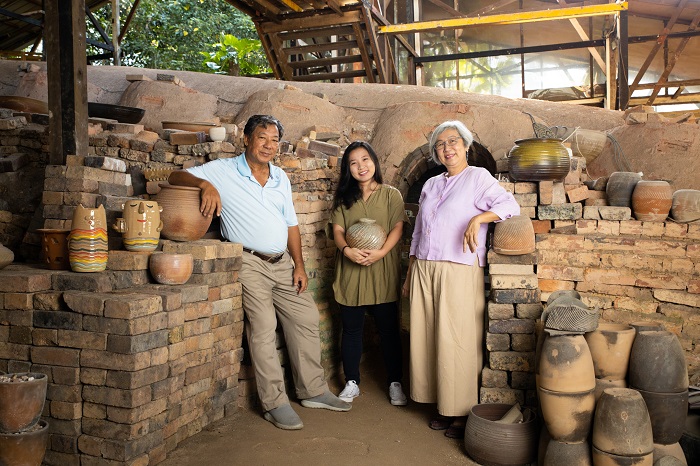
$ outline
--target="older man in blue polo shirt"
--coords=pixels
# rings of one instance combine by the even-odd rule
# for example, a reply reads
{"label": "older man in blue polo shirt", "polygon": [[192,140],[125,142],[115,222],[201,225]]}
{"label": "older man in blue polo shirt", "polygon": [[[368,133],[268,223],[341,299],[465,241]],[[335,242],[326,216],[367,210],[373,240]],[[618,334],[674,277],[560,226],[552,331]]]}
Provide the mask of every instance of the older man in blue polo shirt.
{"label": "older man in blue polo shirt", "polygon": [[268,115],[253,115],[247,122],[244,129],[245,153],[237,157],[216,160],[187,170],[172,173],[169,178],[170,184],[201,187],[201,211],[203,215],[221,215],[221,234],[226,240],[243,244],[243,264],[239,276],[243,289],[243,306],[247,321],[247,336],[265,419],[282,429],[294,430],[303,428],[303,423],[291,406],[284,387],[283,371],[278,358],[275,342],[275,330],[279,321],[283,327],[297,395],[304,407],[344,411],[351,410],[351,404],[339,399],[329,391],[320,361],[319,314],[312,297],[306,291],[308,280],[302,256],[301,237],[291,195],[291,184],[284,171],[270,163],[278,151],[283,128],[278,120]]}

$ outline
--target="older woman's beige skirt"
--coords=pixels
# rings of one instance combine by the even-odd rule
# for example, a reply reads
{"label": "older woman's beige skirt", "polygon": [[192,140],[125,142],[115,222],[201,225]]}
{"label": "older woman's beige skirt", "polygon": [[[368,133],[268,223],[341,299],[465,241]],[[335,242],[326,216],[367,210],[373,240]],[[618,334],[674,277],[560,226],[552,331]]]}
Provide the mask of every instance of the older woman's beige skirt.
{"label": "older woman's beige skirt", "polygon": [[437,403],[439,413],[446,416],[467,416],[472,406],[478,403],[480,375],[483,365],[484,310],[485,306],[483,269],[476,264],[472,266],[442,261],[415,260],[412,268],[410,295],[410,394],[414,401],[426,403]]}

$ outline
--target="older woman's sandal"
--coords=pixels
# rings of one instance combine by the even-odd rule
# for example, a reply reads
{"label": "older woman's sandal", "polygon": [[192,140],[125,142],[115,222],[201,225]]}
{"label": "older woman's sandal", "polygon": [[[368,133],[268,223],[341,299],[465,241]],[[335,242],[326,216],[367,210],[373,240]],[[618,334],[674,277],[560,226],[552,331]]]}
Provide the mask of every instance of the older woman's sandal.
{"label": "older woman's sandal", "polygon": [[464,438],[465,429],[466,425],[466,417],[456,417],[451,424],[446,430],[444,435],[449,438],[455,438],[460,439]]}
{"label": "older woman's sandal", "polygon": [[453,421],[454,417],[448,417],[439,414],[429,422],[429,427],[434,430],[444,430],[448,429],[451,425]]}

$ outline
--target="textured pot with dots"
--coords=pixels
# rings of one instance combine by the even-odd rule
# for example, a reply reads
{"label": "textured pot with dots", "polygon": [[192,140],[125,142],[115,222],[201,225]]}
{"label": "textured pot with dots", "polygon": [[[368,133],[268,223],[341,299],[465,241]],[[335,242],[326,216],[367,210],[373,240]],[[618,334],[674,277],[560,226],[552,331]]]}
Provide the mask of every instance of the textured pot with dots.
{"label": "textured pot with dots", "polygon": [[650,180],[641,180],[636,185],[632,195],[632,208],[634,215],[637,220],[662,222],[666,220],[670,212],[673,200],[673,190],[668,182],[664,181]]}
{"label": "textured pot with dots", "polygon": [[570,169],[570,159],[568,151],[560,139],[538,138],[516,140],[514,147],[509,151],[508,161],[510,176],[516,181],[559,181],[566,177]]}
{"label": "textured pot with dots", "polygon": [[603,452],[626,457],[644,457],[653,453],[654,446],[651,423],[645,403],[640,393],[635,390],[622,388],[609,388],[604,391],[599,400],[595,412],[591,439],[594,447]]}
{"label": "textured pot with dots", "polygon": [[672,202],[671,214],[674,220],[681,222],[691,222],[700,219],[700,190],[686,189],[682,189],[674,192]]}
{"label": "textured pot with dots", "polygon": [[80,205],[75,208],[72,223],[72,228],[68,239],[69,251],[69,260],[71,268],[74,272],[100,272],[106,269],[108,254],[108,245],[107,226],[105,208],[101,205],[97,208],[87,208]]}
{"label": "textured pot with dots", "polygon": [[606,187],[606,195],[609,206],[627,207],[631,207],[631,198],[636,185],[642,179],[642,173],[628,172],[614,172],[609,177]]}
{"label": "textured pot with dots", "polygon": [[42,464],[48,442],[49,432],[47,421],[38,421],[33,428],[25,432],[15,433],[0,433],[0,466],[39,466]]}
{"label": "textured pot with dots", "polygon": [[677,393],[687,390],[689,385],[687,366],[684,351],[676,335],[667,331],[644,331],[638,333],[631,350],[629,370],[629,387],[657,393]]}
{"label": "textured pot with dots", "polygon": [[630,326],[625,324],[611,323],[605,323],[601,322],[595,331],[585,334],[585,338],[588,344],[592,356],[596,378],[601,378],[615,380],[624,380],[626,377],[631,350],[635,337],[635,330]]}
{"label": "textured pot with dots", "polygon": [[590,350],[583,335],[565,335],[563,336],[548,336],[542,344],[540,359],[538,367],[539,371],[538,382],[540,387],[556,392],[569,393],[577,393],[595,390],[595,372]]}
{"label": "textured pot with dots", "polygon": [[362,218],[347,229],[345,236],[347,244],[352,248],[375,250],[381,248],[385,243],[387,236],[383,227],[376,223],[376,219]]}
{"label": "textured pot with dots", "polygon": [[194,241],[203,237],[211,224],[212,218],[202,215],[200,211],[200,187],[177,186],[166,183],[158,183],[161,189],[156,198],[157,202],[162,208],[161,219],[163,223],[161,234],[164,238],[176,241]]}
{"label": "textured pot with dots", "polygon": [[130,200],[122,206],[123,210],[123,217],[118,219],[112,227],[123,235],[123,243],[126,250],[131,251],[154,251],[158,245],[163,224],[160,218],[160,213],[162,209],[156,201]]}
{"label": "textured pot with dots", "polygon": [[595,395],[593,389],[584,392],[572,393],[557,392],[538,387],[537,392],[543,419],[551,438],[559,442],[574,443],[584,442],[590,434],[595,406]]}
{"label": "textured pot with dots", "polygon": [[521,215],[517,215],[496,223],[494,229],[492,249],[498,254],[509,255],[521,255],[531,253],[535,251],[535,236],[533,224],[529,217]]}

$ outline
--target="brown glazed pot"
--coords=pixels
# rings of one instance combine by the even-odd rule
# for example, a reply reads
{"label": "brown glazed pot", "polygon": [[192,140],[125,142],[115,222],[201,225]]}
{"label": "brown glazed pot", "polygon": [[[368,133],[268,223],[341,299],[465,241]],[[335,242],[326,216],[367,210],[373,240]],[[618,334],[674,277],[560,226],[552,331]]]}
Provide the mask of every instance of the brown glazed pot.
{"label": "brown glazed pot", "polygon": [[644,455],[632,456],[617,455],[600,450],[594,446],[592,449],[592,458],[594,466],[653,466],[653,454],[649,453]]}
{"label": "brown glazed pot", "polygon": [[584,335],[590,349],[594,365],[596,378],[601,378],[615,380],[625,379],[627,372],[631,350],[635,337],[635,329],[626,324],[608,323],[601,322],[596,330]]}
{"label": "brown glazed pot", "polygon": [[68,245],[68,236],[72,230],[58,229],[39,229],[36,231],[42,234],[42,261],[47,268],[53,270],[66,270],[70,269]]}
{"label": "brown glazed pot", "polygon": [[515,146],[509,151],[508,160],[510,176],[516,181],[559,181],[566,177],[570,169],[570,158],[568,152],[560,139],[538,138],[515,140]]}
{"label": "brown glazed pot", "polygon": [[352,248],[375,250],[380,249],[386,241],[387,235],[383,227],[375,222],[376,220],[368,218],[361,218],[359,221],[349,227],[346,232],[345,236],[347,244]]}
{"label": "brown glazed pot", "polygon": [[628,388],[626,379],[615,380],[609,379],[604,379],[596,378],[595,398],[597,402],[605,389],[610,388]]}
{"label": "brown glazed pot", "polygon": [[186,283],[192,275],[193,267],[193,258],[192,254],[183,254],[155,252],[150,255],[149,262],[149,269],[154,279],[159,283],[169,285],[180,285]]}
{"label": "brown glazed pot", "polygon": [[579,443],[565,443],[554,440],[550,440],[544,458],[543,466],[592,466],[591,450],[588,442],[586,441]]}
{"label": "brown glazed pot", "polygon": [[0,466],[40,466],[43,460],[48,440],[48,423],[45,421],[39,421],[37,430],[12,434],[6,433],[0,433]]}
{"label": "brown glazed pot", "polygon": [[632,195],[632,209],[636,219],[643,221],[652,221],[661,222],[665,221],[669,214],[672,206],[673,198],[673,190],[668,182],[657,180],[641,180],[636,185]]}
{"label": "brown glazed pot", "polygon": [[496,223],[494,229],[492,249],[498,254],[509,255],[521,255],[531,253],[535,251],[535,236],[533,224],[529,217],[522,215],[517,215]]}
{"label": "brown glazed pot", "polygon": [[688,389],[689,384],[687,366],[683,349],[676,335],[667,331],[645,331],[637,333],[630,356],[629,375],[629,387],[659,393],[677,393]]}
{"label": "brown glazed pot", "polygon": [[543,341],[540,358],[538,386],[554,392],[569,393],[579,393],[593,390],[595,386],[595,373],[590,351],[583,335],[550,336]]}
{"label": "brown glazed pot", "polygon": [[544,421],[551,438],[559,442],[574,443],[584,442],[589,436],[591,429],[595,407],[595,395],[593,389],[584,392],[574,393],[564,393],[551,391],[538,386],[537,390],[540,407]]}
{"label": "brown glazed pot", "polygon": [[682,189],[674,192],[672,200],[671,214],[674,220],[681,222],[691,222],[700,219],[700,190],[686,189]]}
{"label": "brown glazed pot", "polygon": [[35,380],[11,382],[0,382],[0,432],[7,433],[20,432],[30,428],[39,420],[44,406],[47,390],[47,375],[40,373],[14,373],[4,375],[9,377],[16,376],[32,376]]}
{"label": "brown glazed pot", "polygon": [[636,185],[642,178],[642,174],[633,172],[615,172],[610,175],[606,188],[606,193],[609,206],[627,207],[631,207],[631,198]]}
{"label": "brown glazed pot", "polygon": [[662,458],[671,456],[679,460],[682,466],[688,466],[684,451],[679,443],[675,443],[668,445],[654,444],[654,448],[653,457],[655,463]]}
{"label": "brown glazed pot", "polygon": [[466,423],[464,441],[465,449],[469,456],[480,464],[488,466],[511,465],[524,465],[537,460],[538,426],[533,412],[525,422],[512,424],[494,422],[503,417],[513,405],[506,404],[480,404],[472,407]]}
{"label": "brown glazed pot", "polygon": [[[629,457],[641,457],[653,453],[653,437],[651,423],[645,403],[640,393],[635,390],[623,388],[609,388],[604,391],[598,402],[595,413],[592,434],[592,443],[595,448],[607,453]],[[594,453],[594,463],[598,465]]]}
{"label": "brown glazed pot", "polygon": [[163,209],[160,215],[163,227],[160,233],[164,238],[176,241],[194,241],[203,237],[212,221],[212,217],[203,216],[200,211],[200,187],[177,186],[166,183],[159,183],[160,191],[156,197],[156,201]]}
{"label": "brown glazed pot", "polygon": [[688,390],[678,393],[656,393],[636,389],[642,396],[646,404],[651,421],[654,443],[666,445],[676,443],[680,440],[685,430],[686,419],[688,410]]}

